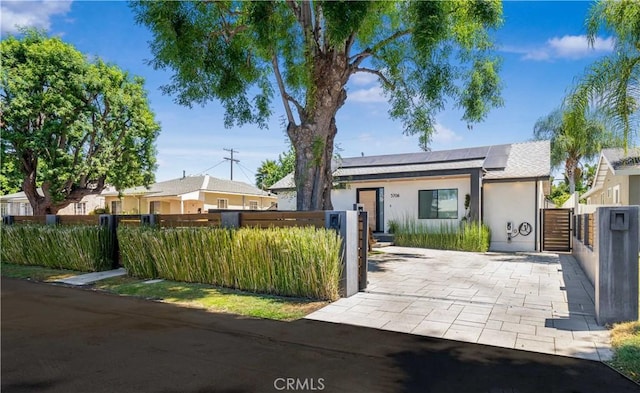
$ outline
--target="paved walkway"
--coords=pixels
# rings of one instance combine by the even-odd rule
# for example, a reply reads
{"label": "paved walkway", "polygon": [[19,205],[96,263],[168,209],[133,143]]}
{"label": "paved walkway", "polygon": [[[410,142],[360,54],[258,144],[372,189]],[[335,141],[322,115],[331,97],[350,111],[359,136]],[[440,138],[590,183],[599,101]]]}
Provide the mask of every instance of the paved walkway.
{"label": "paved walkway", "polygon": [[572,256],[534,253],[529,254],[473,253],[394,247],[386,247],[370,258],[368,290],[348,298],[343,298],[309,315],[309,319],[348,324],[509,348],[596,360],[609,360],[612,355],[609,332],[595,321],[594,289]]}
{"label": "paved walkway", "polygon": [[127,275],[127,271],[123,268],[113,270],[89,273],[74,276],[55,281],[58,282],[70,285],[78,285],[76,286],[88,285],[104,279]]}

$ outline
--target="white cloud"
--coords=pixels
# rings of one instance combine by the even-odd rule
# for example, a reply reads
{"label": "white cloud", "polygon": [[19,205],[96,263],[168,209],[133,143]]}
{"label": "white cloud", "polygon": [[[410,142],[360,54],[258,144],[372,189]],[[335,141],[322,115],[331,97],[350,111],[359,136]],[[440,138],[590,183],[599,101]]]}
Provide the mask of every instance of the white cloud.
{"label": "white cloud", "polygon": [[34,27],[49,30],[51,23],[51,17],[55,15],[64,15],[70,11],[72,1],[2,1],[0,4],[0,31],[4,34],[13,34],[18,32],[18,27]]}
{"label": "white cloud", "polygon": [[435,128],[435,132],[432,136],[432,142],[445,145],[462,140],[463,138],[452,130],[448,128],[441,124],[436,124],[434,128]]}
{"label": "white cloud", "polygon": [[374,86],[369,88],[356,90],[348,93],[348,99],[354,102],[369,103],[380,103],[387,102],[387,98],[385,98],[384,93],[382,88],[378,86]]}
{"label": "white cloud", "polygon": [[378,76],[370,73],[360,72],[354,74],[353,75],[350,79],[350,82],[356,86],[367,86],[372,84],[378,81]]}
{"label": "white cloud", "polygon": [[596,54],[603,54],[613,51],[615,40],[613,37],[602,38],[597,36],[592,47],[589,44],[586,35],[566,35],[561,37],[554,37],[550,39],[541,47],[529,48],[510,47],[506,46],[502,48],[503,52],[522,54],[522,59],[526,60],[543,61],[557,59],[570,59],[572,60],[584,58]]}

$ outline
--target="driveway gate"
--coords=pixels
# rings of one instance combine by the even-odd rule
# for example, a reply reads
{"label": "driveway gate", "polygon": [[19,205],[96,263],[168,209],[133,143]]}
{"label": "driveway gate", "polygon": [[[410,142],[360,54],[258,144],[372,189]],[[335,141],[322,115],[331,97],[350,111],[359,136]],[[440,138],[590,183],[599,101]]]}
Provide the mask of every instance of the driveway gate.
{"label": "driveway gate", "polygon": [[541,210],[542,220],[542,251],[562,251],[567,252],[571,251],[571,227],[572,223],[573,209],[567,208],[550,208]]}

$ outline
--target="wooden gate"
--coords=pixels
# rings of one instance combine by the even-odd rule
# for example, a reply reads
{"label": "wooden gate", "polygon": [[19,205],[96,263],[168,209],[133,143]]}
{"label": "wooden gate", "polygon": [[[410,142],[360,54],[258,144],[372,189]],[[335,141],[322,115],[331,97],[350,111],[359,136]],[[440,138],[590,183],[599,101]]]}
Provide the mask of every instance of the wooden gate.
{"label": "wooden gate", "polygon": [[550,208],[541,210],[542,220],[542,250],[545,251],[567,252],[571,251],[571,229],[573,209],[563,208]]}

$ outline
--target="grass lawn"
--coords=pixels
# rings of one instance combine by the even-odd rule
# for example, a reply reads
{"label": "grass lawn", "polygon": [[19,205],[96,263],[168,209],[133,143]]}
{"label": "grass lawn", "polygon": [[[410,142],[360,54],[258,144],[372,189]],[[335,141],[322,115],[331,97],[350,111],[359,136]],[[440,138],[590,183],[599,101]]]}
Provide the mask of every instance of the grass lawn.
{"label": "grass lawn", "polygon": [[615,354],[613,359],[609,364],[632,379],[636,382],[640,383],[640,321],[636,321],[618,324],[615,324],[611,332],[611,341]]}
{"label": "grass lawn", "polygon": [[29,279],[34,281],[49,282],[74,276],[80,274],[85,274],[85,272],[47,268],[46,267],[21,265],[2,263],[0,266],[0,272],[3,277],[26,279]]}
{"label": "grass lawn", "polygon": [[[169,281],[163,281],[147,284],[142,280],[124,276],[112,278],[96,282],[91,288],[95,290],[102,290],[122,295],[134,296],[217,312],[231,313],[245,316],[288,321],[298,319],[326,305],[327,302],[250,293],[200,284]],[[2,276],[14,278],[29,279],[36,281],[48,282],[82,273],[34,266],[27,266],[1,263],[0,268]]]}

